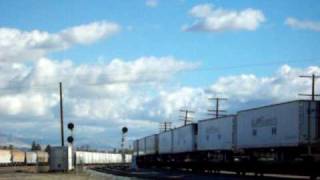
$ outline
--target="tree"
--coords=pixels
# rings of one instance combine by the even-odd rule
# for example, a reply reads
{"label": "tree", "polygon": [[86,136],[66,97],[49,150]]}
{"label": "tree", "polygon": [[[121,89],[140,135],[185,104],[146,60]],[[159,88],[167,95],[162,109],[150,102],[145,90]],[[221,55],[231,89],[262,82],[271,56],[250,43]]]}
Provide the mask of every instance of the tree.
{"label": "tree", "polygon": [[15,149],[14,148],[14,147],[11,143],[8,148],[11,150]]}
{"label": "tree", "polygon": [[40,150],[38,151],[42,150],[41,145],[39,144],[36,145],[36,150]]}
{"label": "tree", "polygon": [[34,142],[33,140],[31,147],[32,152],[33,151],[37,151],[42,149],[41,148],[40,144],[36,144],[35,140]]}
{"label": "tree", "polygon": [[45,149],[46,152],[49,152],[51,147],[50,145],[47,145]]}
{"label": "tree", "polygon": [[36,143],[37,142],[33,141],[31,147],[32,152],[33,151],[36,150]]}

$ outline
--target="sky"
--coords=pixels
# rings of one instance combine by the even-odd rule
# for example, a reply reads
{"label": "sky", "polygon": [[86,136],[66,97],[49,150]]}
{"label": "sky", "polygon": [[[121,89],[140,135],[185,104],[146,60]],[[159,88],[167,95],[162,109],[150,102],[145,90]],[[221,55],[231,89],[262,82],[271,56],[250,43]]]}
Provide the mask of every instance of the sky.
{"label": "sky", "polygon": [[[298,78],[301,75],[320,74],[320,2],[316,0],[299,1],[295,0],[244,1],[164,0],[125,0],[121,1],[101,0],[35,1],[0,0],[0,121],[1,125],[0,136],[21,138],[28,143],[34,140],[44,144],[59,145],[59,104],[58,83],[63,82],[65,122],[75,122],[75,142],[77,146],[88,144],[94,148],[110,148],[119,146],[122,126],[128,126],[128,141],[157,132],[162,121],[172,121],[175,127],[182,126],[179,117],[179,109],[184,108],[195,110],[194,121],[209,117],[206,110],[214,108],[208,97],[225,97],[229,99],[221,105],[230,113],[235,113],[239,110],[285,101],[300,99],[297,93],[310,93],[310,80]],[[66,136],[71,133],[65,130]]]}

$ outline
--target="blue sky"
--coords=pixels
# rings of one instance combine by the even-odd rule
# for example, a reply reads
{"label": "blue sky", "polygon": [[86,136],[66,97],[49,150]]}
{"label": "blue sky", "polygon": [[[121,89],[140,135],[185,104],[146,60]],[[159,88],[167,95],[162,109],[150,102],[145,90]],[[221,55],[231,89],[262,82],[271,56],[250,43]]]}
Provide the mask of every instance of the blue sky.
{"label": "blue sky", "polygon": [[[170,120],[177,124],[179,108],[186,107],[196,110],[203,115],[208,107],[207,96],[220,95],[231,99],[222,106],[232,112],[248,107],[264,105],[271,103],[296,99],[299,92],[309,92],[310,81],[298,77],[302,74],[320,73],[320,1],[280,0],[259,1],[253,0],[232,1],[220,0],[210,1],[196,0],[136,0],[119,1],[111,0],[74,0],[62,1],[50,0],[41,1],[35,0],[11,1],[0,0],[0,122],[5,128],[4,134],[31,139],[40,136],[38,140],[44,143],[58,144],[58,140],[53,135],[58,132],[58,102],[56,89],[50,87],[61,81],[66,84],[65,93],[66,121],[74,121],[77,125],[82,145],[89,142],[98,147],[105,141],[94,139],[98,136],[106,138],[113,148],[118,145],[118,130],[124,125],[129,126],[131,140],[155,132],[158,128],[158,123],[164,120]],[[20,92],[14,84],[25,86],[26,91]],[[44,126],[50,127],[48,131],[36,131]],[[101,84],[98,86],[88,86],[88,84]],[[48,88],[39,90],[37,86]]]}
{"label": "blue sky", "polygon": [[[76,46],[69,50],[49,55],[57,59],[66,58],[71,59],[76,63],[94,63],[99,58],[107,61],[117,57],[125,60],[129,60],[144,56],[173,56],[188,61],[196,61],[201,63],[203,68],[211,68],[245,64],[254,64],[264,62],[302,61],[317,59],[320,55],[320,37],[318,32],[292,29],[283,23],[288,16],[304,19],[318,20],[320,15],[320,3],[316,1],[265,1],[194,1],[170,0],[159,1],[157,7],[151,8],[146,5],[144,0],[117,1],[1,1],[0,8],[1,13],[0,26],[12,27],[28,31],[35,29],[51,32],[56,32],[67,27],[102,20],[116,22],[122,26],[121,32],[108,40],[103,40],[89,46]],[[241,31],[212,33],[208,32],[182,32],[181,27],[186,24],[191,24],[194,20],[188,13],[193,6],[205,3],[210,3],[225,9],[236,10],[251,8],[261,10],[267,19],[256,31]],[[276,67],[245,68],[223,72],[199,72],[193,73],[189,76],[200,76],[201,80],[187,76],[183,76],[187,84],[206,85],[206,81],[211,81],[222,75],[249,72],[261,75],[265,75],[277,68]],[[299,66],[305,66],[313,63],[300,63]]]}

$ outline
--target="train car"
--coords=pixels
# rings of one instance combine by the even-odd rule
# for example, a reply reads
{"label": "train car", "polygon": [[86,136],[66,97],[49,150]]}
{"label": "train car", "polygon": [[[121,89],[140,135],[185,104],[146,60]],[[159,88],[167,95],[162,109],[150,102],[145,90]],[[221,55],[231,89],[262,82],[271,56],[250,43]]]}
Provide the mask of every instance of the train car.
{"label": "train car", "polygon": [[26,152],[25,155],[26,153],[25,157],[26,155],[26,160],[25,161],[27,165],[33,165],[37,163],[37,154],[34,152]]}
{"label": "train car", "polygon": [[[116,164],[123,163],[122,159],[122,155],[119,153],[114,153],[96,152],[77,151],[75,152],[76,164],[79,165],[86,165],[105,164]],[[126,160],[126,162],[131,162],[131,157],[133,156],[128,156],[128,154],[125,154]]]}
{"label": "train car", "polygon": [[5,166],[10,164],[11,162],[11,154],[10,150],[0,149],[0,166]]}
{"label": "train car", "polygon": [[80,151],[76,151],[75,154],[76,164],[79,165],[90,164],[90,160],[91,158],[87,155],[89,152]]}
{"label": "train car", "polygon": [[232,154],[234,146],[235,140],[235,125],[236,117],[237,116],[233,115],[222,117],[214,118],[198,121],[198,127],[197,146],[197,150],[202,157],[203,161],[212,161],[216,162],[223,161],[232,161],[233,159]]}
{"label": "train car", "polygon": [[297,100],[299,101],[294,101],[255,108],[238,112],[237,121],[237,138],[236,145],[238,149],[245,150],[250,157],[255,158],[268,158],[272,160],[292,160],[299,157],[301,154],[305,154],[311,155],[314,146],[318,145],[320,141],[320,101],[313,101]]}
{"label": "train car", "polygon": [[171,130],[163,132],[158,135],[159,139],[159,154],[162,155],[171,154],[173,151],[173,132],[174,131]]}
{"label": "train car", "polygon": [[173,131],[171,130],[167,130],[169,131],[161,132],[158,136],[158,141],[159,145],[158,149],[159,153],[159,159],[160,159],[158,163],[160,166],[164,166],[169,163],[173,160],[172,156],[173,148]]}
{"label": "train car", "polygon": [[153,155],[158,153],[158,134],[156,134],[149,136],[145,137],[145,155]]}
{"label": "train car", "polygon": [[11,159],[12,165],[23,165],[25,162],[25,153],[24,151],[16,150],[11,150]]}
{"label": "train car", "polygon": [[180,127],[172,130],[173,132],[173,148],[172,153],[176,154],[179,153],[185,153],[192,152],[196,151],[197,129],[197,124],[193,123],[194,124],[189,124],[185,126]]}
{"label": "train car", "polygon": [[45,165],[48,164],[49,158],[49,154],[47,152],[43,151],[35,151],[35,152],[37,155],[37,163],[41,165]]}
{"label": "train car", "polygon": [[138,156],[142,156],[145,155],[146,149],[145,138],[140,138],[142,139],[138,139],[138,154],[137,152]]}
{"label": "train car", "polygon": [[89,153],[91,154],[92,158],[92,164],[99,164],[99,157],[100,153],[94,152]]}
{"label": "train car", "polygon": [[138,144],[138,140],[134,140],[133,143],[133,156],[138,156],[138,151],[139,145]]}
{"label": "train car", "polygon": [[[152,166],[156,165],[157,158],[158,152],[158,134],[154,134],[143,138],[143,140],[138,142],[141,143],[139,142],[144,142],[144,145],[145,149],[143,153],[144,154],[139,154],[139,159],[141,159],[147,167],[148,166]],[[143,146],[143,143],[142,144]],[[140,150],[140,147],[139,148]]]}
{"label": "train car", "polygon": [[112,154],[113,160],[112,164],[113,163],[122,163],[122,155],[120,154]]}
{"label": "train car", "polygon": [[126,154],[125,157],[125,162],[127,163],[131,163],[132,161],[132,155],[130,154]]}

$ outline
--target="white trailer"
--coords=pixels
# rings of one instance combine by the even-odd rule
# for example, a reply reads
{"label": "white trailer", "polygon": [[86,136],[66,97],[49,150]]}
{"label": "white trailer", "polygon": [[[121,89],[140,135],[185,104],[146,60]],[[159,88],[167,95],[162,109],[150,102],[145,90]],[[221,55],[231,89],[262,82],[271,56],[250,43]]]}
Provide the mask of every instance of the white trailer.
{"label": "white trailer", "polygon": [[150,155],[159,153],[158,152],[158,134],[156,134],[149,136],[145,137],[145,155]]}
{"label": "white trailer", "polygon": [[27,165],[32,164],[36,164],[37,162],[37,156],[36,152],[26,152],[26,164],[29,164]]}
{"label": "white trailer", "polygon": [[197,128],[197,124],[190,124],[185,126],[177,128],[172,130],[173,132],[173,153],[179,153],[192,152],[196,150],[196,142]]}
{"label": "white trailer", "polygon": [[[297,100],[299,101],[294,101],[278,104],[256,108],[238,112],[237,121],[237,139],[236,146],[241,149],[250,148],[280,147],[284,147],[297,146],[305,144],[312,143],[319,141],[320,119],[320,103],[318,100],[313,102],[304,100]],[[310,114],[307,113],[310,108]]]}
{"label": "white trailer", "polygon": [[12,158],[10,150],[4,150],[0,149],[0,165],[8,164],[12,162],[11,161]]}
{"label": "white trailer", "polygon": [[138,140],[134,140],[133,143],[133,155],[136,156],[138,155],[138,148],[139,150],[138,144]]}
{"label": "white trailer", "polygon": [[230,116],[222,117],[218,118],[214,118],[198,121],[198,125],[197,148],[200,151],[211,151],[224,150],[231,150],[233,149],[234,137],[234,125],[236,118],[236,116],[232,115]]}
{"label": "white trailer", "polygon": [[131,163],[132,161],[132,155],[130,154],[126,154],[125,157],[125,162],[127,163]]}
{"label": "white trailer", "polygon": [[172,153],[173,149],[173,132],[172,130],[168,130],[170,131],[163,132],[159,134],[159,154],[168,154]]}
{"label": "white trailer", "polygon": [[146,147],[145,138],[142,138],[138,140],[138,156],[140,156],[145,155],[146,149]]}

